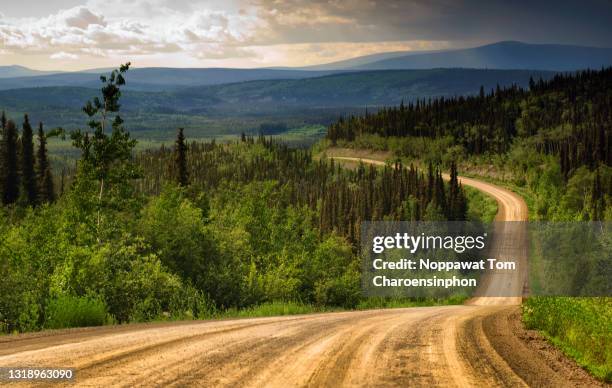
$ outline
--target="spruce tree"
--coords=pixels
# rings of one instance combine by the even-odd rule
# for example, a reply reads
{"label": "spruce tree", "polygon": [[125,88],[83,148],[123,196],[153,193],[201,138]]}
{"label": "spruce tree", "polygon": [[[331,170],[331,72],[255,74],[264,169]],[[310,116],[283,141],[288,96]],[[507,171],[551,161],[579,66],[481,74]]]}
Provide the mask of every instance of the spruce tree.
{"label": "spruce tree", "polygon": [[4,136],[7,120],[4,110],[0,117],[0,203],[4,190],[4,183],[6,175],[6,170],[4,165],[5,155],[5,149],[4,144],[5,134]]}
{"label": "spruce tree", "polygon": [[186,158],[187,148],[185,143],[184,128],[178,128],[177,133],[177,137],[175,145],[175,165],[178,184],[182,186],[187,186],[189,183],[189,178],[187,168],[187,162]]}
{"label": "spruce tree", "polygon": [[455,201],[455,220],[463,221],[467,220],[468,206],[468,201],[465,195],[465,192],[460,182],[459,184],[457,197]]}
{"label": "spruce tree", "polygon": [[13,121],[8,120],[3,131],[3,135],[2,150],[1,154],[3,158],[3,174],[2,178],[3,182],[3,191],[2,200],[5,205],[12,204],[16,202],[19,196],[19,184],[18,161],[18,136],[17,129]]}
{"label": "spruce tree", "polygon": [[36,160],[37,164],[36,173],[37,173],[38,189],[39,195],[38,202],[41,203],[51,202],[55,199],[53,181],[48,158],[46,145],[47,141],[43,128],[43,124],[40,122],[38,132],[38,147]]}
{"label": "spruce tree", "polygon": [[460,220],[462,216],[460,213],[461,211],[460,197],[457,167],[454,161],[451,164],[450,170],[449,193],[449,198],[448,202],[449,206],[449,220]]}
{"label": "spruce tree", "polygon": [[21,139],[21,168],[22,178],[23,196],[27,205],[34,206],[37,202],[38,197],[35,169],[34,147],[33,142],[33,132],[27,114],[24,117],[23,129]]}

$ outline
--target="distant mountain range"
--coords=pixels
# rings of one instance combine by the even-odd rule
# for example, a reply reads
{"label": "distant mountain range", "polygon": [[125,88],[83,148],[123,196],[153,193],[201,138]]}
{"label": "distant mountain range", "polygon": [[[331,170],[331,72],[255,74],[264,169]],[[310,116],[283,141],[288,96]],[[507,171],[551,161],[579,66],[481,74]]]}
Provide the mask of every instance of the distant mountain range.
{"label": "distant mountain range", "polygon": [[[182,88],[224,84],[260,80],[275,80],[284,79],[291,80],[312,78],[341,73],[375,70],[396,70],[450,68],[536,70],[569,71],[588,68],[598,69],[612,64],[612,48],[598,48],[578,46],[543,44],[529,44],[518,42],[500,42],[475,48],[440,51],[391,52],[369,55],[328,64],[299,68],[270,68],[248,69],[214,68],[135,68],[130,71],[127,88],[132,90],[151,91],[170,91]],[[18,66],[0,66],[0,90],[37,87],[60,86],[99,87],[98,75],[109,69],[96,69],[77,72],[41,72]]]}
{"label": "distant mountain range", "polygon": [[[217,119],[235,119],[231,125],[235,131],[242,129],[237,123],[241,121],[261,118],[274,121],[299,118],[310,123],[326,124],[329,117],[336,118],[344,112],[377,107],[439,96],[453,96],[477,94],[482,84],[487,92],[499,85],[503,86],[516,85],[527,86],[530,77],[548,79],[556,72],[519,70],[444,69],[426,70],[393,70],[353,72],[301,79],[263,80],[217,85],[206,85],[161,92],[125,91],[122,101],[122,110],[128,126],[133,132],[155,128],[170,131],[179,125],[199,130],[211,131],[202,120]],[[42,121],[51,126],[63,126],[82,125],[85,119],[80,107],[98,91],[90,88],[64,87],[28,88],[0,91],[0,108],[12,112],[28,112],[34,122]]]}
{"label": "distant mountain range", "polygon": [[333,63],[308,67],[301,69],[320,70],[374,70],[407,69],[458,68],[514,69],[569,71],[591,68],[596,69],[603,67],[612,66],[612,48],[600,48],[580,46],[549,44],[530,44],[512,41],[506,41],[473,48],[428,52],[396,52],[379,54],[351,59]]}
{"label": "distant mountain range", "polygon": [[8,66],[0,66],[0,79],[7,78],[29,77],[38,76],[42,76],[61,72],[57,71],[41,71],[30,69],[26,67],[17,65],[12,65]]}

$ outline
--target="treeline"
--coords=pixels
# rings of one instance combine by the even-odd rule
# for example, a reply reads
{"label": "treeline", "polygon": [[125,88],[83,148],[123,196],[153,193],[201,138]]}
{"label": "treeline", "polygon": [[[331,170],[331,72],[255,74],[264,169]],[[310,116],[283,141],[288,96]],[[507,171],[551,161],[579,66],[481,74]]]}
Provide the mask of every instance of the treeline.
{"label": "treeline", "polygon": [[[144,151],[137,156],[137,161],[146,175],[138,184],[141,191],[148,194],[157,194],[168,181],[174,180],[185,185],[188,176],[191,187],[201,192],[210,192],[230,183],[245,184],[256,181],[276,181],[283,188],[287,203],[297,206],[306,206],[316,212],[318,229],[321,235],[336,233],[345,237],[352,243],[358,243],[361,221],[368,220],[465,220],[467,216],[467,202],[464,191],[457,179],[456,165],[452,165],[450,183],[445,184],[440,170],[430,164],[427,173],[420,172],[412,165],[407,167],[398,161],[381,169],[361,164],[354,170],[344,169],[332,159],[314,160],[310,150],[295,149],[261,136],[255,138],[243,135],[240,142],[232,145],[212,143],[192,143],[186,148],[180,131],[177,145],[174,150],[166,148]],[[177,155],[181,156],[174,162],[178,167],[176,171],[169,169]]]}
{"label": "treeline", "polygon": [[479,95],[419,100],[395,107],[381,109],[375,113],[341,119],[329,127],[327,137],[334,143],[341,139],[351,141],[365,134],[375,134],[385,137],[414,137],[439,138],[451,136],[456,144],[462,145],[469,154],[500,153],[508,151],[515,137],[537,136],[536,146],[538,150],[560,157],[563,173],[567,176],[569,172],[583,165],[595,168],[598,163],[612,165],[612,157],[610,153],[612,133],[612,67],[598,71],[584,71],[573,74],[559,74],[547,81],[531,79],[529,91],[515,86],[494,89],[488,92],[481,88]]}
{"label": "treeline", "polygon": [[24,116],[21,133],[13,120],[8,119],[3,111],[0,117],[0,189],[2,204],[7,205],[18,204],[28,206],[36,206],[43,203],[52,202],[55,198],[53,179],[48,159],[47,144],[47,136],[44,131],[42,122],[38,125],[37,146],[35,150],[33,129],[29,121],[28,114]]}

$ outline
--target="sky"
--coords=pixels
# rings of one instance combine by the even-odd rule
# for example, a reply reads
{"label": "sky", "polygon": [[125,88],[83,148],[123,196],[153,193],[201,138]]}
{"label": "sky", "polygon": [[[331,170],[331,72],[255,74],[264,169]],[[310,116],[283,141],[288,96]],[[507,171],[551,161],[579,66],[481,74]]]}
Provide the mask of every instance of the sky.
{"label": "sky", "polygon": [[0,0],[0,65],[20,65],[39,70],[76,70],[116,66],[130,60],[135,67],[161,66],[174,67],[229,67],[304,66],[325,63],[380,52],[448,49],[470,47],[506,40],[514,40],[532,43],[552,43],[607,47],[612,46],[612,2],[605,0],[558,1],[442,0],[329,0],[208,0]]}

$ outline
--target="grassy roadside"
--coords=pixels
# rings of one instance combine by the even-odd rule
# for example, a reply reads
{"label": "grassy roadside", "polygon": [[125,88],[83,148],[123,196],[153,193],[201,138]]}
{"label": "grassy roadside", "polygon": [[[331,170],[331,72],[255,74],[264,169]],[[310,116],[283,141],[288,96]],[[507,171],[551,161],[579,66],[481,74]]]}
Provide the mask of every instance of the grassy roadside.
{"label": "grassy roadside", "polygon": [[544,337],[594,376],[608,383],[612,382],[612,298],[544,297],[530,297],[523,303],[523,320],[527,328],[539,330]]}
{"label": "grassy roadside", "polygon": [[468,215],[470,219],[480,220],[486,223],[492,222],[495,218],[498,210],[497,202],[491,197],[483,193],[478,190],[468,186],[463,186],[468,202]]}
{"label": "grassy roadside", "polygon": [[530,211],[535,208],[535,195],[526,188],[519,186],[507,181],[495,178],[480,175],[468,172],[461,172],[461,175],[466,177],[471,178],[477,179],[482,181],[494,184],[509,190],[517,194],[522,197],[525,201],[529,210],[529,221],[535,220],[533,211]]}
{"label": "grassy roadside", "polygon": [[[176,322],[184,322],[204,320],[217,320],[238,319],[272,317],[337,312],[362,311],[386,308],[400,308],[459,305],[464,303],[467,297],[459,297],[439,299],[428,298],[424,299],[373,298],[365,298],[353,309],[346,309],[339,307],[326,307],[289,301],[285,302],[280,301],[263,303],[258,305],[240,309],[235,308],[223,310],[212,311],[196,318],[189,315],[179,317],[161,316],[156,319],[141,322],[137,321],[122,324],[118,326],[137,325]],[[111,326],[116,324],[112,319],[106,319],[103,313],[102,320],[96,321],[94,317],[100,313],[82,310],[72,312],[82,318],[93,318],[85,321],[74,321],[73,317],[64,318],[63,322],[75,322],[75,325],[56,325],[47,327],[44,331],[51,331],[99,326]],[[13,334],[0,331],[0,337]]]}
{"label": "grassy roadside", "polygon": [[355,309],[345,309],[338,307],[334,308],[317,306],[298,302],[270,302],[242,309],[230,309],[211,314],[209,317],[202,317],[212,319],[248,318],[308,314],[331,312],[365,310],[385,308],[399,308],[456,305],[463,303],[468,297],[459,297],[439,299],[425,298],[418,299],[378,298],[373,297],[363,299]]}

